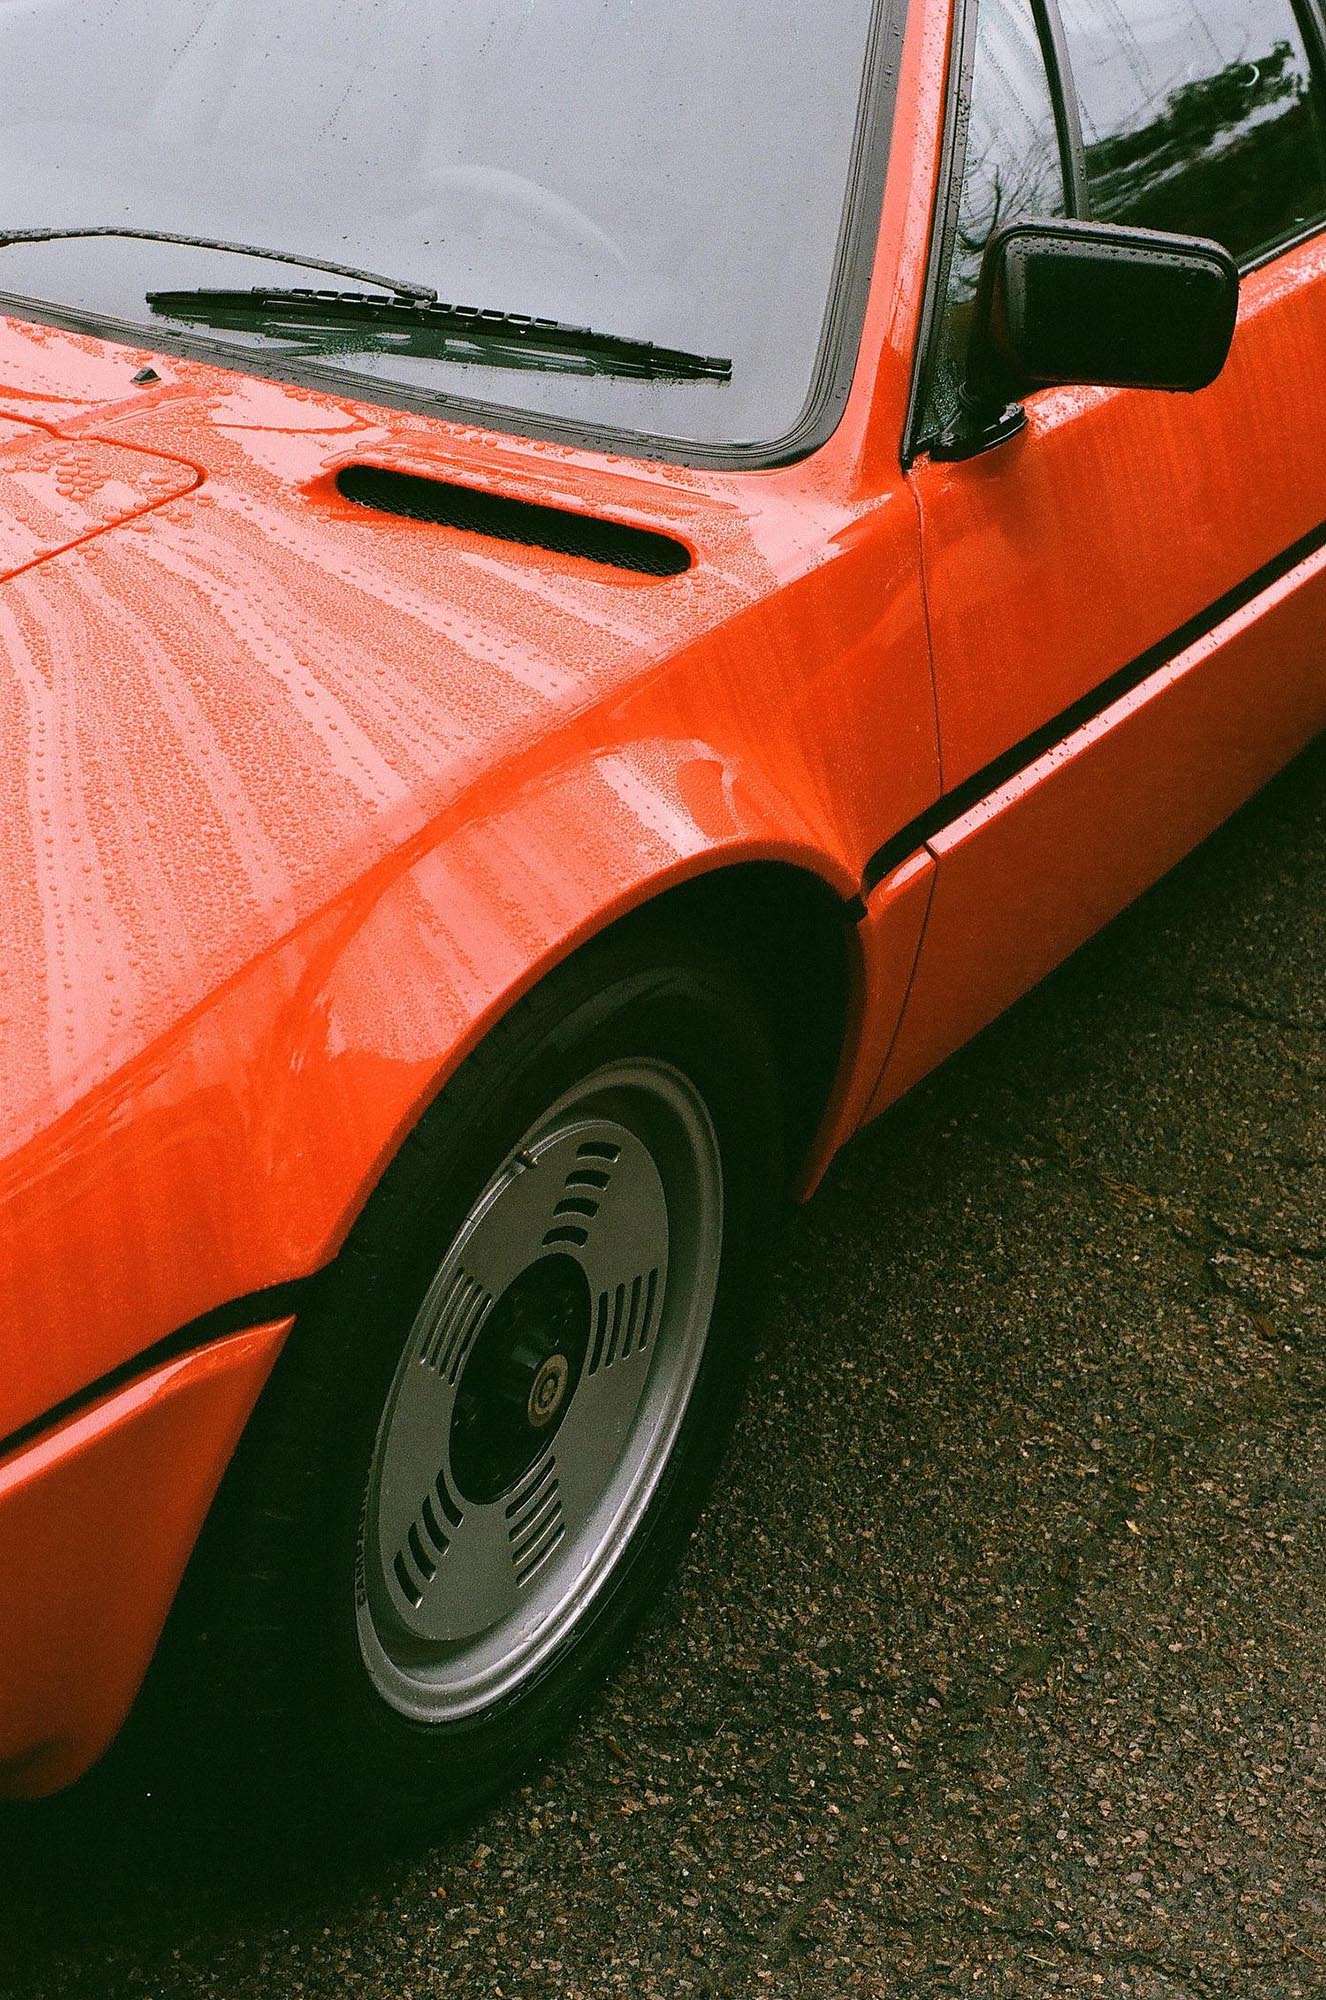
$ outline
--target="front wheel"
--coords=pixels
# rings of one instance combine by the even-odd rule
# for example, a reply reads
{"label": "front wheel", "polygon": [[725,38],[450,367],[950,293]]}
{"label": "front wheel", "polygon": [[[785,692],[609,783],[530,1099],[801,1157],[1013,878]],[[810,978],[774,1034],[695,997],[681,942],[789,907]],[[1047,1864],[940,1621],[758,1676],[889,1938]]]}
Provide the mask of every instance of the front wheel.
{"label": "front wheel", "polygon": [[408,1334],[372,1449],[360,1538],[357,1620],[363,1662],[382,1700],[419,1722],[442,1723],[477,1714],[527,1683],[573,1636],[625,1555],[670,1462],[694,1389],[713,1318],[724,1231],[724,1184],[718,1137],[699,1087],[672,1064],[641,1057],[593,1069],[529,1128],[475,1200],[444,1256]]}
{"label": "front wheel", "polygon": [[758,1330],[768,1243],[785,1180],[777,1065],[757,1003],[726,970],[684,945],[665,957],[644,935],[604,940],[516,1008],[452,1081],[398,1156],[290,1343],[242,1447],[181,1611],[195,1704],[227,1718],[229,1743],[267,1803],[349,1807],[355,1818],[432,1821],[473,1808],[557,1737],[650,1605],[691,1529],[720,1456]]}

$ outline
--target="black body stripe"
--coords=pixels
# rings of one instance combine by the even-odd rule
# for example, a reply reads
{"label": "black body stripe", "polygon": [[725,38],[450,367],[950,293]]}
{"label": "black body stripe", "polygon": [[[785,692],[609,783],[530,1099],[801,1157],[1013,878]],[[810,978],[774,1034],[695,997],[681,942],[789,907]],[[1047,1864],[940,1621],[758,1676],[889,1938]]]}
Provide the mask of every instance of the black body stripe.
{"label": "black body stripe", "polygon": [[1236,613],[1249,605],[1304,561],[1326,547],[1326,524],[1320,525],[1180,628],[960,785],[945,794],[891,838],[871,858],[863,872],[862,895],[867,897],[898,865],[988,796],[1175,659]]}
{"label": "black body stripe", "polygon": [[308,1278],[268,1287],[210,1311],[152,1345],[0,1441],[0,1461],[52,1429],[163,1366],[224,1337],[291,1316],[299,1311],[315,1278]]}

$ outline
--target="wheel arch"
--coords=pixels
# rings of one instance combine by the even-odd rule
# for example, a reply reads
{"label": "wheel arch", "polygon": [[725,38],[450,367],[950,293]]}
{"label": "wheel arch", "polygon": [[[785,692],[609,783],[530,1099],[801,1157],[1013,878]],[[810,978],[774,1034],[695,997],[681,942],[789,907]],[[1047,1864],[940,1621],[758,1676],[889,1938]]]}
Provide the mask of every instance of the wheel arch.
{"label": "wheel arch", "polygon": [[308,1274],[334,1256],[391,1159],[462,1062],[514,1005],[568,959],[625,925],[705,937],[768,1006],[785,1067],[794,1160],[807,1160],[844,1064],[851,1062],[869,968],[855,924],[854,877],[835,855],[784,820],[752,810],[710,758],[659,758],[655,747],[607,775],[616,815],[609,815],[602,770],[569,773],[531,799],[518,822],[470,826],[420,855],[324,933],[285,1012],[286,1043],[263,1062],[261,1129],[255,1161],[270,1244],[263,1261],[278,1280]]}
{"label": "wheel arch", "polygon": [[659,890],[645,902],[595,934],[589,945],[628,928],[657,933],[662,950],[679,937],[698,942],[732,969],[766,1015],[774,1033],[783,1081],[790,1168],[797,1179],[822,1123],[847,1051],[853,1015],[864,966],[851,909],[822,876],[798,861],[733,858]]}

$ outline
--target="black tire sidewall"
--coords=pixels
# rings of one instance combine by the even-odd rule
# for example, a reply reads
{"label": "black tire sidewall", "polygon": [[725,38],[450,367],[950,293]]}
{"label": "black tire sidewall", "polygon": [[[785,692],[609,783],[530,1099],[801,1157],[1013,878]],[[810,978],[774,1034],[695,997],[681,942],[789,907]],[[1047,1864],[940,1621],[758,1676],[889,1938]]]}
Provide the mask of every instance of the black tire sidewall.
{"label": "black tire sidewall", "polygon": [[[621,941],[574,961],[513,1011],[465,1064],[402,1147],[293,1334],[242,1447],[222,1510],[232,1530],[213,1553],[240,1587],[212,1611],[212,1652],[262,1790],[298,1802],[319,1798],[366,1821],[384,1814],[393,1824],[461,1815],[492,1795],[561,1733],[657,1598],[699,1512],[727,1440],[762,1318],[769,1241],[786,1182],[777,1063],[757,1002],[727,970],[679,942],[663,957],[657,940]],[[719,1138],[724,1198],[723,1244],[710,1334],[674,1449],[636,1534],[584,1614],[529,1679],[474,1717],[431,1725],[410,1720],[380,1696],[361,1657],[353,1582],[368,1469],[380,1422],[419,1305],[475,1197],[546,1109],[600,1066],[644,1056],[672,1064],[700,1090]]]}

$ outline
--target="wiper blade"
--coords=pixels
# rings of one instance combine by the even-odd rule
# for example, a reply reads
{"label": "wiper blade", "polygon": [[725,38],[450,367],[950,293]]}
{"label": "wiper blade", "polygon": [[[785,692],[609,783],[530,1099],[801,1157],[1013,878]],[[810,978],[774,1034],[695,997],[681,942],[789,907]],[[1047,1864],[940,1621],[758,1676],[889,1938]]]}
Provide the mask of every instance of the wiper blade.
{"label": "wiper blade", "polygon": [[664,346],[647,340],[611,334],[549,318],[413,298],[292,288],[233,290],[199,289],[148,292],[145,300],[154,314],[214,328],[250,328],[337,352],[360,348],[486,365],[674,380],[731,380],[732,360]]}
{"label": "wiper blade", "polygon": [[15,244],[103,238],[119,238],[173,244],[279,262],[376,285],[400,299],[431,303],[438,297],[433,288],[386,277],[378,273],[313,256],[198,235],[116,225],[107,226],[32,228],[0,231],[0,249]]}

